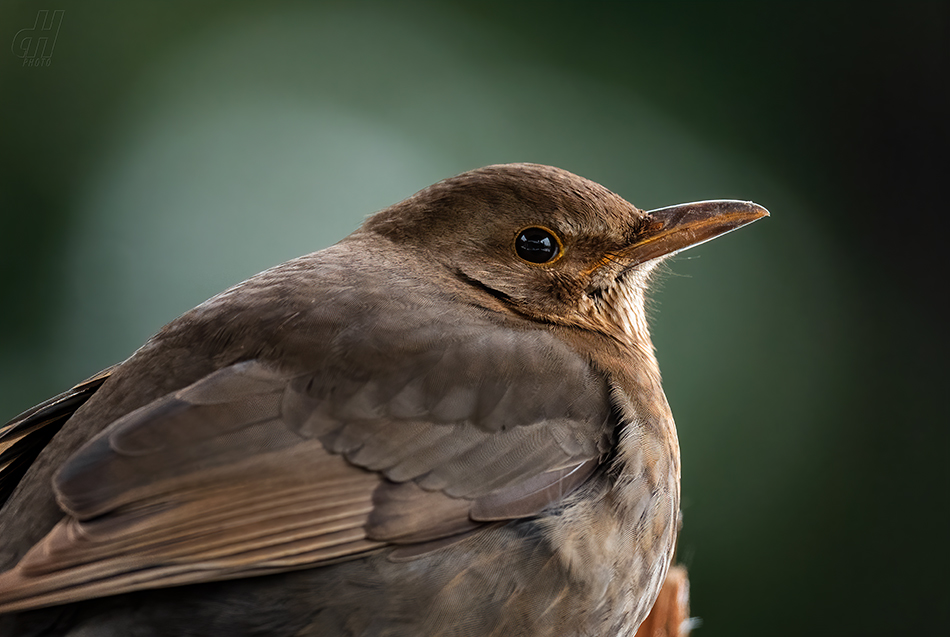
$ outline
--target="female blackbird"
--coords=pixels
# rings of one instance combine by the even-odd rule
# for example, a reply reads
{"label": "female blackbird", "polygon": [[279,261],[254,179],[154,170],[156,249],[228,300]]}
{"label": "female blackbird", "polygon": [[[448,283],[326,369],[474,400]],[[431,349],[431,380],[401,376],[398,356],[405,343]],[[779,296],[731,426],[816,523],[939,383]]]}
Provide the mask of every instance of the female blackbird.
{"label": "female blackbird", "polygon": [[669,567],[678,527],[680,459],[677,438],[648,331],[643,305],[650,273],[661,259],[767,215],[763,208],[744,201],[708,201],[643,212],[598,184],[549,166],[518,164],[486,167],[440,182],[375,215],[339,244],[270,269],[207,301],[166,326],[129,359],[11,422],[0,437],[0,488],[17,486],[0,514],[0,633],[30,635],[632,635],[651,608]]}

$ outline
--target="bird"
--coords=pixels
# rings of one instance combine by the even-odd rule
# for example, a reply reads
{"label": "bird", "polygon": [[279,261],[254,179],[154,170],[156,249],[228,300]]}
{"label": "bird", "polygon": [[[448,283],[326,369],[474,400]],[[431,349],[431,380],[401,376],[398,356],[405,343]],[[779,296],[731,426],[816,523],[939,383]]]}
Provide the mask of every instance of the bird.
{"label": "bird", "polygon": [[769,215],[766,209],[749,201],[714,200],[643,211],[597,183],[552,166],[522,163],[488,166],[447,178],[367,218],[356,231],[329,248],[275,266],[219,294],[165,326],[126,360],[14,419],[0,433],[0,635],[284,635],[499,636],[633,635],[653,605],[670,566],[680,525],[680,451],[673,418],[663,390],[645,307],[651,276],[667,257]]}

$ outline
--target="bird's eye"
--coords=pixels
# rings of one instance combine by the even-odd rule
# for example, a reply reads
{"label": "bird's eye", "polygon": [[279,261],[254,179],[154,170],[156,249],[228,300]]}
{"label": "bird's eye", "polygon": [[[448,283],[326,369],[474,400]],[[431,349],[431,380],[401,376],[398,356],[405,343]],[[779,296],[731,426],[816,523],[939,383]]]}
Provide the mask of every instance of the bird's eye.
{"label": "bird's eye", "polygon": [[559,257],[561,252],[561,244],[556,235],[549,230],[541,227],[529,227],[522,230],[515,239],[515,251],[521,259],[534,264],[550,263]]}

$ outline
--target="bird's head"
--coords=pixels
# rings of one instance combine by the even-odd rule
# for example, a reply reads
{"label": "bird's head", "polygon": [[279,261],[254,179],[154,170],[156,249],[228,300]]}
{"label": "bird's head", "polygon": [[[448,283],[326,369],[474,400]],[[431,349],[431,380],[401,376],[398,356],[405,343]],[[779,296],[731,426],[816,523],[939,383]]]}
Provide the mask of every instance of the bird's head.
{"label": "bird's head", "polygon": [[765,209],[753,203],[738,201],[705,201],[644,212],[602,186],[561,169],[533,164],[507,164],[486,167],[443,180],[367,220],[363,230],[383,235],[447,269],[477,297],[491,297],[512,311],[539,321],[596,330],[627,342],[643,342],[648,334],[643,302],[650,273],[663,258],[768,215]]}

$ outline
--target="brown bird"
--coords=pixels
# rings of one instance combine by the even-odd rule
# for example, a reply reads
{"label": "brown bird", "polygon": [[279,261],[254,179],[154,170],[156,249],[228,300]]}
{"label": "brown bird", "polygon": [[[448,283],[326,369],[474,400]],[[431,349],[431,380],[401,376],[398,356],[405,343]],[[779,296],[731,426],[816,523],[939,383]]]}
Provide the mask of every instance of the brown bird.
{"label": "brown bird", "polygon": [[377,214],[336,246],[284,263],[225,291],[165,327],[127,360],[13,421],[0,436],[0,491],[16,486],[0,515],[0,627],[2,635],[462,635],[633,635],[654,602],[670,564],[678,528],[681,459],[674,424],[660,381],[643,307],[649,275],[661,259],[769,214],[749,201],[708,201],[643,212],[600,185],[552,167],[516,164],[486,167],[440,182]]}

